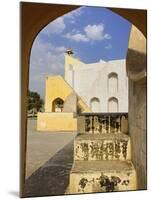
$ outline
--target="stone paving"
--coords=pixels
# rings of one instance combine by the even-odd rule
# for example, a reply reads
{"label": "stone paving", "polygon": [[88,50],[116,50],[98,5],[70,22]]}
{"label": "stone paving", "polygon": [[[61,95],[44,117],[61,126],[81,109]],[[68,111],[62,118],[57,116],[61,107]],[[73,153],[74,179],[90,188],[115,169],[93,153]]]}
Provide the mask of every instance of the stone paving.
{"label": "stone paving", "polygon": [[36,121],[30,120],[28,124],[28,129],[27,162],[27,176],[25,186],[25,196],[28,197],[49,196],[50,195],[63,195],[68,187],[69,181],[69,176],[70,172],[73,162],[73,141],[76,133],[60,133],[36,132],[35,127]]}
{"label": "stone paving", "polygon": [[65,194],[67,188],[69,183],[69,176],[73,162],[73,141],[72,141],[68,144],[54,156],[49,160],[41,167],[36,171],[26,180],[25,189],[25,196],[28,197],[32,197],[57,195],[61,195]]}
{"label": "stone paving", "polygon": [[36,130],[36,120],[28,120],[28,124],[27,129],[28,130],[27,135],[27,144],[26,169],[26,179],[31,176],[33,172],[34,172],[40,167],[47,161],[51,158],[60,150],[71,141],[73,140],[76,134],[77,133],[71,132],[41,132]]}

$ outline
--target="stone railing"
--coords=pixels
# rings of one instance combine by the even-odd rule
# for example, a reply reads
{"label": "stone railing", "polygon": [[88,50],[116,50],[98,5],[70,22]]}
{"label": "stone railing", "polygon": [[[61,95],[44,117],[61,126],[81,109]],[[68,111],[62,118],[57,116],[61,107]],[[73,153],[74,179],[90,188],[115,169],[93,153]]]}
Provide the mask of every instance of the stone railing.
{"label": "stone railing", "polygon": [[92,134],[111,133],[128,133],[128,113],[83,113],[78,116],[77,124],[78,122],[78,133],[88,133]]}

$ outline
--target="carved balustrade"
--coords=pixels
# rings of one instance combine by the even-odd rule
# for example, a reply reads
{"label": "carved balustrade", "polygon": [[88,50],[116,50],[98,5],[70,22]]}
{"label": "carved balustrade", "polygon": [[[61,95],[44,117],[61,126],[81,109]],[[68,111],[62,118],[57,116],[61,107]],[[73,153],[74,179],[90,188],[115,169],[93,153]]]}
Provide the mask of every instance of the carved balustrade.
{"label": "carved balustrade", "polygon": [[78,117],[78,132],[81,133],[99,134],[104,133],[128,133],[128,113],[81,113]]}

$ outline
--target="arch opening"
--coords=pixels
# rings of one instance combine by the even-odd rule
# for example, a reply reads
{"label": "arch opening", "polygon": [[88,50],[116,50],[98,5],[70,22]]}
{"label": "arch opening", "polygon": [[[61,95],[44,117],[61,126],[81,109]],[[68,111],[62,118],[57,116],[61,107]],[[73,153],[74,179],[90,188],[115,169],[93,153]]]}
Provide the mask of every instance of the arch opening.
{"label": "arch opening", "polygon": [[52,112],[62,112],[63,110],[64,105],[64,101],[60,98],[57,98],[53,100],[52,105]]}

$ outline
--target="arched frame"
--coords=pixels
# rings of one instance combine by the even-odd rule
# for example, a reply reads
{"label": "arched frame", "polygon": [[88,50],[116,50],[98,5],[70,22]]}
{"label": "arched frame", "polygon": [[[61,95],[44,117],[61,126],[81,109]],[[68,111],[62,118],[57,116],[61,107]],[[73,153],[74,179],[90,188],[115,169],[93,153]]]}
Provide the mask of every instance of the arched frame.
{"label": "arched frame", "polygon": [[64,103],[63,99],[62,99],[59,97],[55,99],[52,101],[52,112],[62,112],[63,111]]}
{"label": "arched frame", "polygon": [[[25,2],[21,2],[20,10],[21,12],[21,33],[21,70],[21,153],[20,151],[21,159],[21,164],[20,185],[20,197],[25,197],[23,188],[25,184],[25,172],[26,164],[25,160],[26,156],[27,129],[27,108],[26,104],[28,95],[28,85],[29,69],[30,53],[32,46],[34,40],[39,32],[49,23],[59,17],[67,13],[80,7],[80,6],[69,5],[49,4],[35,3]],[[144,35],[147,38],[147,11],[143,10],[138,10],[115,8],[108,8],[117,14],[126,19],[136,26]]]}
{"label": "arched frame", "polygon": [[107,83],[108,87],[108,93],[117,93],[118,91],[118,86],[119,88],[118,83],[118,74],[114,72],[112,72],[108,74],[108,80],[107,78],[108,84]]}
{"label": "arched frame", "polygon": [[92,99],[91,97],[90,103],[90,107],[92,112],[100,112],[100,109],[101,107],[99,98],[95,97],[93,97]]}
{"label": "arched frame", "polygon": [[110,113],[114,112],[118,112],[119,110],[119,103],[118,98],[114,97],[112,97],[108,99],[108,112],[112,112]]}

